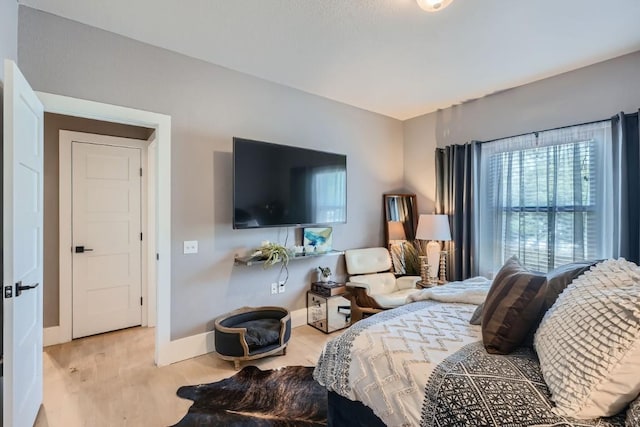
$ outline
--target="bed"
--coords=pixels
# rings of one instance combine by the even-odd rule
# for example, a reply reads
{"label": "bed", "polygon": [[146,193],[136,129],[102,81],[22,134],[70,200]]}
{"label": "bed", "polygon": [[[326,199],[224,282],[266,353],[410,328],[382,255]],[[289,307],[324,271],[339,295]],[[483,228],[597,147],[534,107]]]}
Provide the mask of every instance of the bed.
{"label": "bed", "polygon": [[473,298],[454,292],[456,285],[450,284],[438,291],[426,291],[424,299],[362,320],[326,344],[314,373],[315,379],[329,390],[329,426],[478,426],[482,425],[523,426],[625,426],[624,413],[613,417],[584,421],[556,415],[534,351],[528,347],[522,347],[508,356],[487,354],[482,344],[480,326],[470,325],[469,320],[477,307],[479,295]]}

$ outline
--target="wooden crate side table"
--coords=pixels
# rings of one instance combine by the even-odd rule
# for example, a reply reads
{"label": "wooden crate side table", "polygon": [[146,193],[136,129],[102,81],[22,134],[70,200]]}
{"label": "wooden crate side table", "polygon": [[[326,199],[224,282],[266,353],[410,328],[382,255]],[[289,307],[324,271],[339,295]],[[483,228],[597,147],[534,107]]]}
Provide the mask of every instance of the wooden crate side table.
{"label": "wooden crate side table", "polygon": [[330,333],[350,326],[351,320],[350,301],[342,295],[326,296],[319,295],[307,290],[307,323],[325,333]]}

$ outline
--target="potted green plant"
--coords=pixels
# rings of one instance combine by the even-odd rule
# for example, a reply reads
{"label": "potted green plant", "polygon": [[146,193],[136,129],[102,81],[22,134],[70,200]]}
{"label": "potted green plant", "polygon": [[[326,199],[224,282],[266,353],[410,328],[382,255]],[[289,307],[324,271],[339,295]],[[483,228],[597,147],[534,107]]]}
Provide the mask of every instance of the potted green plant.
{"label": "potted green plant", "polygon": [[404,269],[404,274],[409,275],[420,275],[420,254],[425,252],[421,252],[420,243],[416,241],[413,242],[407,242],[404,246],[404,256],[402,261]]}
{"label": "potted green plant", "polygon": [[330,267],[320,267],[319,265],[318,269],[320,272],[320,280],[323,282],[329,282],[331,278],[331,271]]}
{"label": "potted green plant", "polygon": [[267,241],[263,241],[260,247],[255,250],[251,257],[256,257],[265,261],[264,264],[264,268],[270,267],[277,263],[282,262],[285,267],[289,263],[290,253],[288,249],[282,245]]}

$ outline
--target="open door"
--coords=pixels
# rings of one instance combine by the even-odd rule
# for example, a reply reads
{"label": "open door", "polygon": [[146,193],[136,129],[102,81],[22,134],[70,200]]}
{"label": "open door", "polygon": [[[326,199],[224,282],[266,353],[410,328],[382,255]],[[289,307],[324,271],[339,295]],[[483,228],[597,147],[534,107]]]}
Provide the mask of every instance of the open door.
{"label": "open door", "polygon": [[13,61],[5,60],[4,100],[3,185],[3,320],[3,425],[12,427],[33,426],[42,401],[43,385],[42,373],[43,289],[42,284],[43,266],[43,106]]}

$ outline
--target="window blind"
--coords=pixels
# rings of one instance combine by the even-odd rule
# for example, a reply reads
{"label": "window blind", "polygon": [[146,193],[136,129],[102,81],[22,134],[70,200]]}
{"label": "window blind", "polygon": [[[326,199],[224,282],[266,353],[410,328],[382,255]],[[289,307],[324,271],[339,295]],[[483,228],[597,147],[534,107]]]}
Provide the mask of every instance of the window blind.
{"label": "window blind", "polygon": [[527,267],[539,271],[545,271],[576,260],[587,259],[597,256],[596,185],[596,149],[594,140],[495,154],[489,160],[489,176],[490,200],[499,218],[502,260],[515,254]]}
{"label": "window blind", "polygon": [[511,255],[516,255],[524,265],[533,270],[544,272],[573,261],[607,257],[607,249],[603,244],[609,205],[604,193],[607,181],[606,155],[602,145],[606,143],[607,123],[564,129],[560,132],[548,131],[543,135],[531,134],[503,141],[483,149],[481,191],[484,200],[481,204],[482,225],[487,225],[481,233],[481,249],[485,254],[483,263],[489,262],[494,273]]}

